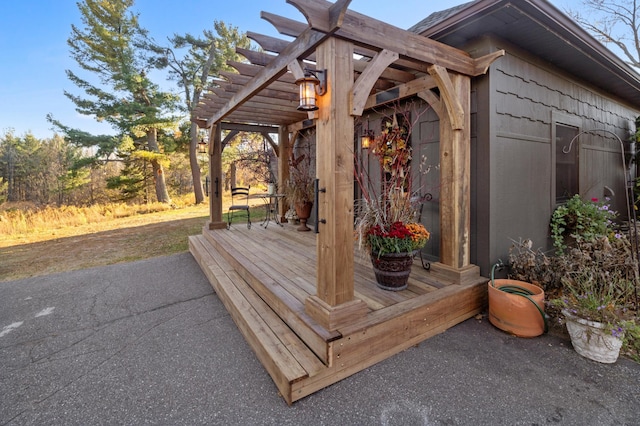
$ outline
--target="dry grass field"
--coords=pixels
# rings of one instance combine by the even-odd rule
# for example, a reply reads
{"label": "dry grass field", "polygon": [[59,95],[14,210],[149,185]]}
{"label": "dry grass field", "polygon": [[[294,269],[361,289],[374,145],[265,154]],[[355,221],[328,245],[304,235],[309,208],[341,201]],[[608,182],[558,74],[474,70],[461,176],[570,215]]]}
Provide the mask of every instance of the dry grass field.
{"label": "dry grass field", "polygon": [[[49,226],[31,226],[27,232],[0,233],[0,282],[67,271],[131,261],[188,251],[188,236],[201,233],[203,226],[208,218],[208,203],[124,217],[104,218],[86,223],[73,224],[69,221],[51,220]],[[252,221],[261,221],[265,214],[261,208],[252,209]]]}

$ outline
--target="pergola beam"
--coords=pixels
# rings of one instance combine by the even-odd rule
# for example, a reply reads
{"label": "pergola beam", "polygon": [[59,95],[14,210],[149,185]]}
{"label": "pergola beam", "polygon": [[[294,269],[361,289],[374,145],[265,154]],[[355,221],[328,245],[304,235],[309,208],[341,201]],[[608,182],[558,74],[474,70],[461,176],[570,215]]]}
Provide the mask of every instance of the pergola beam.
{"label": "pergola beam", "polygon": [[241,55],[245,57],[249,62],[255,65],[265,66],[266,65],[273,60],[277,56],[264,52],[251,50],[238,47],[236,49],[236,53]]}
{"label": "pergola beam", "polygon": [[[291,42],[273,37],[249,31],[246,34],[248,38],[252,40],[258,44],[263,50],[274,53],[279,54],[284,51]],[[315,53],[310,53],[310,54],[300,59],[307,59],[315,63]],[[301,24],[305,27],[302,31],[309,28]]]}
{"label": "pergola beam", "polygon": [[[278,109],[284,111],[288,111],[292,113],[297,114],[296,109],[298,103],[295,101],[283,99],[276,97],[271,97],[258,95],[253,98],[249,101],[245,105],[251,106],[253,101],[256,104],[260,104],[266,107],[273,104],[274,109]],[[210,104],[212,105],[217,104],[218,106],[223,105],[224,101],[231,98],[234,92],[227,92],[223,95],[219,96],[217,101],[212,101]]]}
{"label": "pergola beam", "polygon": [[[242,85],[243,87],[254,80],[254,77],[257,77],[259,73],[254,76],[248,76],[225,71],[221,71],[220,75],[226,78],[233,84]],[[269,87],[275,90],[278,90],[286,92],[297,93],[297,87],[293,81],[289,82],[285,82],[279,81],[279,77],[270,82]],[[259,93],[258,92],[263,89],[257,89],[253,94]],[[287,70],[286,66],[284,72]]]}
{"label": "pergola beam", "polygon": [[220,125],[221,130],[236,130],[245,132],[268,133],[272,133],[277,134],[280,130],[279,126],[253,125],[233,123],[222,122]]}
{"label": "pergola beam", "polygon": [[[343,25],[335,31],[335,35],[374,50],[387,49],[397,52],[402,56],[431,64],[441,65],[448,69],[468,75],[472,75],[476,71],[474,60],[464,52],[444,44],[396,27],[382,21],[348,10],[344,16]],[[310,27],[322,31],[327,30],[320,17],[327,16],[334,3],[321,0],[288,0],[288,2],[295,5],[306,17]]]}
{"label": "pergola beam", "polygon": [[325,7],[315,0],[287,0],[288,3],[294,6],[304,15],[308,22],[310,27],[329,33],[336,31],[342,24],[349,5],[352,0],[339,0],[329,5],[329,7]]}
{"label": "pergola beam", "polygon": [[[266,91],[262,91],[251,99],[260,102],[269,103],[276,105],[288,106],[294,110],[297,105],[297,94],[281,91],[270,90]],[[208,98],[208,102],[213,104],[222,100],[227,100],[232,98],[234,94],[238,92],[242,87],[242,85],[230,85],[222,89],[214,89],[215,97]]]}
{"label": "pergola beam", "polygon": [[429,76],[423,76],[407,83],[396,86],[386,91],[377,93],[369,96],[364,106],[364,110],[369,109],[399,100],[413,96],[423,91],[437,87],[437,84],[433,77]]}
{"label": "pergola beam", "polygon": [[[244,76],[253,77],[259,73],[264,67],[256,65],[250,64],[234,61],[227,61],[227,64],[237,70],[240,75]],[[296,78],[290,73],[285,73],[279,77],[276,81],[278,82],[295,85]],[[229,73],[221,72],[221,76],[222,75],[226,77]]]}
{"label": "pergola beam", "polygon": [[[393,86],[393,82],[398,83],[403,83],[408,82],[416,78],[415,74],[402,70],[390,67],[386,67],[378,77],[382,80],[389,81],[385,83],[376,82],[375,88],[389,85]],[[277,56],[263,52],[258,52],[240,48],[236,48],[236,53],[244,56],[251,64],[256,65],[263,66],[267,64]],[[363,73],[370,63],[370,59],[354,59],[353,63],[354,71],[358,73]],[[309,55],[306,59],[311,62],[315,63],[315,55]],[[289,42],[281,41],[283,48]],[[375,52],[371,52],[372,56],[375,56]],[[266,39],[271,37],[264,36]],[[390,88],[386,87],[383,90]]]}
{"label": "pergola beam", "polygon": [[[471,76],[483,75],[493,61],[504,54],[502,50],[478,59],[473,59],[465,52],[447,45],[364,15],[351,11],[347,11],[342,25],[335,31],[335,35],[346,39],[375,52],[381,49],[386,49],[397,52],[403,57],[413,61],[443,66],[448,70]],[[263,12],[260,16],[273,24],[281,33],[296,37],[302,30],[300,24],[292,20]],[[317,16],[327,13],[336,4],[321,0],[295,0],[296,6],[306,16],[310,14]],[[307,19],[312,28],[314,21]],[[321,31],[323,28],[315,28]]]}
{"label": "pergola beam", "polygon": [[[391,51],[399,57],[386,66],[372,64],[381,59],[370,60],[353,59],[353,68],[356,72],[354,89],[355,101],[352,106],[352,113],[361,114],[363,110],[396,99],[407,97],[437,86],[442,89],[447,83],[438,76],[444,75],[443,70],[472,76],[484,73],[493,61],[505,53],[500,51],[475,59],[459,50],[357,13],[345,10],[350,2],[346,0],[333,3],[322,0],[290,0],[291,4],[301,10],[313,28],[296,21],[263,12],[262,17],[272,23],[280,32],[298,37],[295,41],[290,42],[259,35],[254,35],[265,49],[280,53],[276,56],[258,52],[238,51],[249,56],[254,65],[230,62],[241,74],[222,73],[231,83],[219,83],[225,95],[218,90],[201,101],[191,114],[200,126],[210,127],[215,121],[234,119],[252,122],[263,119],[263,115],[254,115],[259,108],[271,109],[280,116],[266,121],[273,124],[286,125],[303,119],[304,115],[295,111],[287,112],[282,108],[295,108],[297,100],[297,88],[294,84],[295,76],[287,72],[287,66],[297,60],[315,60],[315,47],[332,34],[354,43],[354,53],[380,59],[381,52]],[[459,116],[460,109],[451,104],[446,108]],[[434,77],[416,77],[428,71],[435,72]],[[454,116],[450,122],[456,127],[461,121]],[[443,100],[450,104],[451,98],[444,93]],[[235,113],[238,108],[244,109],[243,113]],[[275,98],[289,102],[274,102]],[[314,64],[309,63],[307,68],[314,68]],[[371,77],[378,72],[378,78]],[[406,69],[396,69],[396,65]],[[370,86],[371,79],[376,81]]]}
{"label": "pergola beam", "polygon": [[[299,36],[308,26],[301,22],[270,13],[266,12],[261,12],[261,17],[271,23],[277,30],[281,34],[293,37]],[[290,42],[265,35],[249,32],[247,32],[247,36],[256,42],[264,49],[277,53],[283,49]],[[380,49],[373,49],[356,46],[354,46],[354,54],[368,58],[373,58]],[[399,59],[397,65],[407,68],[412,68],[416,66],[415,62]],[[405,75],[399,81],[407,81],[407,75],[401,70],[396,70],[390,69],[391,72],[395,71],[399,73],[398,75]],[[315,62],[315,56],[313,54],[304,59]],[[358,69],[357,62],[359,61],[354,61],[354,68],[357,72],[363,69]]]}
{"label": "pergola beam", "polygon": [[[277,99],[287,101],[296,102],[300,99],[297,91],[283,90],[276,90],[271,88],[267,88],[260,91],[256,96]],[[225,85],[221,85],[220,87],[223,91],[232,95],[240,90],[244,86],[230,83],[226,83]],[[216,88],[212,91],[219,97],[219,92]],[[229,98],[232,96],[228,96]]]}

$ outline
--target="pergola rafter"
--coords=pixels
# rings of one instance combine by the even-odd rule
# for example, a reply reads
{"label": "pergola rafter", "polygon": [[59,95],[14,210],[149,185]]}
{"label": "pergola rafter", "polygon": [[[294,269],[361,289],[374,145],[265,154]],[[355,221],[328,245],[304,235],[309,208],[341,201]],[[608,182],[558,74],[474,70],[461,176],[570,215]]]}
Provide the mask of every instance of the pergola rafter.
{"label": "pergola rafter", "polygon": [[313,50],[324,40],[329,36],[326,34],[313,29],[309,28],[293,42],[287,46],[281,54],[268,64],[236,94],[227,102],[226,107],[207,119],[208,126],[218,122],[237,109],[250,98],[274,82],[282,75],[286,72],[286,68],[289,63],[300,57],[305,57],[309,52]]}

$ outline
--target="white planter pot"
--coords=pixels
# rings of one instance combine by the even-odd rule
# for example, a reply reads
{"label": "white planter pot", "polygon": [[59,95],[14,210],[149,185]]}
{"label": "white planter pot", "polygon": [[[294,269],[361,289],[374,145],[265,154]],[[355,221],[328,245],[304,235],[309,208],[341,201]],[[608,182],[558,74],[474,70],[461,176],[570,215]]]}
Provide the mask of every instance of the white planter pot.
{"label": "white planter pot", "polygon": [[589,359],[603,363],[615,363],[618,357],[622,344],[622,339],[618,337],[613,336],[610,331],[605,330],[604,324],[598,322],[586,320],[573,315],[566,310],[562,311],[566,319],[567,329],[570,335],[572,344],[577,353]]}

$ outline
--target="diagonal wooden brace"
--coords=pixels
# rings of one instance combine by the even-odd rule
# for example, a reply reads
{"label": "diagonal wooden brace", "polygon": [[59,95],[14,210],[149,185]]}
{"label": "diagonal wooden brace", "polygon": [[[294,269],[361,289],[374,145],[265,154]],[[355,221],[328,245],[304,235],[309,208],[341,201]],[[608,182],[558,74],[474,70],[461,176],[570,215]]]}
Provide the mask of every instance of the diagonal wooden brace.
{"label": "diagonal wooden brace", "polygon": [[349,97],[351,104],[351,115],[356,116],[361,116],[372,88],[380,76],[390,64],[396,61],[399,57],[398,53],[383,49],[372,59],[366,69],[361,74],[353,86],[350,92]]}
{"label": "diagonal wooden brace", "polygon": [[440,90],[440,96],[444,103],[450,120],[451,126],[453,130],[460,130],[464,128],[464,110],[458,99],[455,89],[446,69],[444,67],[437,65],[431,65],[428,69],[430,75],[435,79]]}

